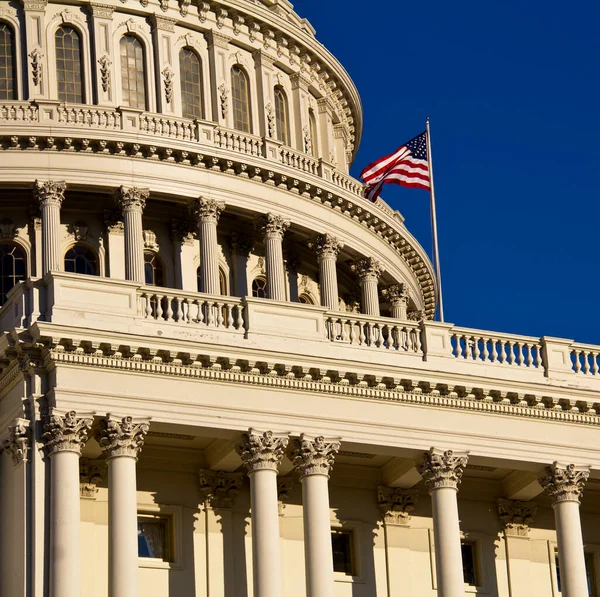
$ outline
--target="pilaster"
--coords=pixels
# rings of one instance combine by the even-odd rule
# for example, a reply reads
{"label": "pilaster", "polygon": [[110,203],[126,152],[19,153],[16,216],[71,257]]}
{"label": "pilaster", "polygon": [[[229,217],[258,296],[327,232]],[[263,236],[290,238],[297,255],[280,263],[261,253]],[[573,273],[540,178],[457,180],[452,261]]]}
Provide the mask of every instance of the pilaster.
{"label": "pilaster", "polygon": [[30,100],[47,98],[49,89],[48,80],[48,65],[46,41],[45,35],[47,20],[46,14],[47,0],[23,0],[23,4],[25,28],[25,53],[27,61],[27,84],[24,90],[24,97]]}
{"label": "pilaster", "polygon": [[231,120],[229,107],[230,85],[230,78],[227,59],[229,54],[229,42],[230,38],[212,29],[205,34],[208,44],[211,90],[210,96],[211,102],[212,120],[222,126],[230,127]]}
{"label": "pilaster", "polygon": [[157,112],[167,114],[175,114],[181,111],[177,108],[180,104],[179,87],[174,83],[179,79],[175,77],[179,72],[179,68],[177,57],[174,53],[173,49],[175,34],[175,25],[178,20],[154,13],[150,18],[152,28],[153,44],[158,75],[158,93]]}
{"label": "pilaster", "polygon": [[118,61],[120,57],[114,57],[112,38],[113,34],[113,20],[114,6],[91,2],[88,6],[88,11],[91,18],[92,46],[91,55],[94,75],[93,79],[94,95],[99,106],[116,106],[116,92],[115,87],[118,80],[115,76],[115,69],[119,68]]}

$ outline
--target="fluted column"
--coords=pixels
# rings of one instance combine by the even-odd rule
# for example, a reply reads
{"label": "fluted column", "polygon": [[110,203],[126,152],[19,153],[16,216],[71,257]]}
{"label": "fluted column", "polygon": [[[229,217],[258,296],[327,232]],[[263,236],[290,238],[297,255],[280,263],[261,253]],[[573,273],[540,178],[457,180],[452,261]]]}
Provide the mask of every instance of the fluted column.
{"label": "fluted column", "polygon": [[407,320],[407,311],[410,294],[405,283],[390,285],[381,292],[387,299],[390,305],[390,316],[394,319]]}
{"label": "fluted column", "polygon": [[540,479],[540,483],[552,500],[555,518],[561,581],[561,591],[562,597],[586,597],[588,592],[582,532],[579,508],[581,496],[586,482],[589,476],[589,469],[585,467],[577,467],[572,464],[560,464],[556,462],[546,469],[546,475]]}
{"label": "fluted column", "polygon": [[300,476],[302,487],[305,557],[306,593],[307,597],[334,597],[333,557],[332,550],[328,484],[330,471],[333,466],[335,456],[340,448],[339,438],[310,437],[303,435],[299,439],[294,441],[293,463]]}
{"label": "fluted column", "polygon": [[320,270],[320,281],[321,305],[333,310],[339,310],[338,286],[337,275],[337,258],[341,250],[345,246],[338,239],[329,234],[323,234],[310,241],[309,246],[316,252]]}
{"label": "fluted column", "polygon": [[268,298],[280,301],[286,301],[285,284],[285,273],[282,244],[285,231],[289,228],[290,222],[286,220],[281,216],[270,213],[259,218],[257,224],[257,228],[262,235],[265,249],[265,256],[267,283],[267,294]]}
{"label": "fluted column", "polygon": [[225,204],[210,198],[201,197],[191,202],[190,209],[198,225],[200,248],[200,292],[216,295],[220,295],[220,288],[218,258],[217,225],[221,213],[225,207]]}
{"label": "fluted column", "polygon": [[383,267],[379,261],[373,258],[364,258],[352,264],[352,271],[358,276],[361,289],[361,294],[362,312],[367,315],[379,316],[380,312],[378,290],[378,282],[380,277],[383,272]]}
{"label": "fluted column", "polygon": [[443,451],[433,448],[428,452],[424,454],[424,464],[418,468],[431,494],[432,503],[438,597],[464,597],[464,577],[462,563],[461,544],[457,498],[458,489],[468,458],[467,453],[455,453],[451,450]]}
{"label": "fluted column", "polygon": [[36,180],[34,188],[35,197],[39,202],[41,211],[42,233],[42,275],[46,275],[50,271],[58,271],[62,270],[60,250],[60,211],[66,188],[66,183],[63,181],[42,181]]}
{"label": "fluted column", "polygon": [[236,448],[248,471],[250,481],[252,524],[254,597],[282,597],[282,569],[280,547],[277,477],[278,469],[288,443],[288,434],[276,434],[270,431],[262,432],[252,429],[244,435]]}
{"label": "fluted column", "polygon": [[144,258],[144,246],[142,216],[150,190],[136,187],[128,188],[121,186],[117,196],[117,202],[123,213],[123,217],[125,240],[125,271],[126,279],[143,284],[145,283]]}
{"label": "fluted column", "polygon": [[109,566],[108,593],[109,597],[139,597],[138,563],[137,499],[136,468],[137,457],[143,445],[145,436],[149,429],[149,420],[134,420],[130,417],[118,418],[108,415],[102,422],[102,428],[99,443],[107,458],[108,468],[108,504]]}
{"label": "fluted column", "polygon": [[91,417],[79,417],[72,411],[63,415],[51,412],[45,421],[43,437],[50,460],[50,550],[49,597],[77,597],[81,596],[80,511],[79,461],[82,448],[86,441],[93,421]]}

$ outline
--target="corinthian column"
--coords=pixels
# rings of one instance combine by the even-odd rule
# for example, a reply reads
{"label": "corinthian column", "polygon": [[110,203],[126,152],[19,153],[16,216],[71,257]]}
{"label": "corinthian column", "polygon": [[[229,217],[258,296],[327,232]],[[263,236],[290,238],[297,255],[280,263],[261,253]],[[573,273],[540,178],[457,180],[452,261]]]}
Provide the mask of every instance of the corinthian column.
{"label": "corinthian column", "polygon": [[316,253],[319,265],[320,271],[321,305],[333,310],[339,310],[337,272],[336,263],[339,253],[344,246],[338,239],[329,234],[323,234],[310,241],[309,245]]}
{"label": "corinthian column", "polygon": [[119,419],[109,415],[102,422],[102,428],[99,443],[106,455],[108,464],[109,514],[108,527],[109,541],[109,572],[108,593],[109,597],[137,597],[139,593],[138,570],[138,549],[136,467],[137,457],[143,445],[145,436],[149,429],[149,420],[133,420],[131,416]]}
{"label": "corinthian column", "polygon": [[464,577],[463,573],[457,495],[458,489],[468,458],[467,453],[455,453],[451,450],[443,451],[433,448],[428,452],[424,454],[424,464],[418,468],[427,486],[432,499],[433,523],[438,593],[438,597],[464,597]]}
{"label": "corinthian column", "polygon": [[268,298],[280,301],[285,301],[285,273],[282,244],[284,234],[291,223],[280,216],[270,213],[259,218],[257,225],[257,229],[262,234],[265,250],[265,256],[267,283],[267,294]]}
{"label": "corinthian column", "polygon": [[43,438],[50,461],[51,478],[50,483],[50,556],[49,593],[50,597],[77,597],[81,596],[80,527],[80,506],[79,461],[82,447],[87,440],[92,423],[92,417],[77,417],[76,412],[72,411],[62,415],[51,412],[45,420]]}
{"label": "corinthian column", "polygon": [[252,522],[254,597],[282,597],[282,572],[280,546],[277,477],[278,469],[288,443],[288,434],[276,434],[270,431],[262,432],[252,429],[244,435],[236,448],[248,471],[250,482]]}
{"label": "corinthian column", "polygon": [[122,210],[123,216],[125,240],[125,271],[126,279],[143,284],[145,283],[144,258],[144,243],[143,236],[142,215],[150,190],[136,187],[128,188],[121,186],[118,192],[117,203]]}
{"label": "corinthian column", "polygon": [[387,299],[390,305],[390,316],[394,319],[407,320],[407,310],[410,294],[406,284],[401,283],[401,284],[390,285],[381,292]]}
{"label": "corinthian column", "polygon": [[224,203],[208,198],[201,197],[191,203],[190,208],[193,216],[196,220],[198,225],[200,245],[200,291],[209,294],[220,295],[220,288],[218,258],[217,225],[220,215],[225,207]]}
{"label": "corinthian column", "polygon": [[66,183],[63,181],[43,181],[36,180],[34,188],[35,197],[40,203],[42,227],[42,275],[46,275],[50,271],[60,271],[62,267],[60,252],[60,209],[63,201],[66,188]]}
{"label": "corinthian column", "polygon": [[361,289],[361,294],[362,312],[367,315],[379,316],[380,314],[378,291],[378,281],[383,271],[383,267],[379,261],[373,258],[364,258],[352,264],[351,269],[358,276]]}
{"label": "corinthian column", "polygon": [[328,486],[329,474],[340,446],[339,438],[327,439],[323,437],[310,438],[302,434],[299,440],[294,440],[293,463],[300,476],[302,487],[305,557],[305,567],[307,597],[333,597],[334,591],[333,561]]}
{"label": "corinthian column", "polygon": [[555,518],[561,581],[561,591],[562,597],[583,597],[588,595],[588,591],[581,524],[579,511],[580,499],[586,482],[589,476],[589,469],[585,467],[577,467],[573,464],[566,465],[555,462],[551,466],[546,468],[546,475],[540,479],[540,483],[552,500]]}

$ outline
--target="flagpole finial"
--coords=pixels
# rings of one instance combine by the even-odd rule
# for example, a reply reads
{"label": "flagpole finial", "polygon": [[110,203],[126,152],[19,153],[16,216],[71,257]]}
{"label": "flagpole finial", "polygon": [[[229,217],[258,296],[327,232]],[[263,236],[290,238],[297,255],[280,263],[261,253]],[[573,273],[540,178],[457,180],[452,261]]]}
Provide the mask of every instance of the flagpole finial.
{"label": "flagpole finial", "polygon": [[426,123],[429,123],[430,122],[430,118],[428,115],[426,118]]}

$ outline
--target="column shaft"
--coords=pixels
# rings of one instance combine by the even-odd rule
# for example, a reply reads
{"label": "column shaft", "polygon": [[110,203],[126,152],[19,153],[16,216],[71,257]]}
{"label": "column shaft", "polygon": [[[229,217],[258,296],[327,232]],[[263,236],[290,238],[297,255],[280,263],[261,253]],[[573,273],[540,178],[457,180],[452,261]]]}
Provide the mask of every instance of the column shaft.
{"label": "column shaft", "polygon": [[145,284],[144,257],[144,245],[142,219],[142,214],[141,210],[133,209],[126,209],[123,214],[124,222],[125,244],[125,267],[126,279],[137,282],[141,284]]}
{"label": "column shaft", "polygon": [[53,203],[46,203],[41,206],[42,228],[42,270],[43,276],[50,271],[61,271],[60,246],[60,206]]}
{"label": "column shaft", "polygon": [[267,283],[267,297],[274,300],[282,301],[286,301],[285,288],[285,275],[282,245],[282,239],[274,235],[269,235],[264,239],[265,251],[265,259]]}
{"label": "column shaft", "polygon": [[201,258],[200,263],[200,285],[201,291],[209,294],[220,295],[220,286],[218,260],[217,225],[216,220],[212,219],[201,219],[199,223],[200,251]]}
{"label": "column shaft", "polygon": [[339,308],[338,289],[336,263],[335,257],[323,257],[320,261],[321,301],[322,305],[332,310],[336,310]]}
{"label": "column shaft", "polygon": [[561,581],[561,589],[562,597],[587,597],[588,591],[583,541],[579,508],[579,503],[575,501],[566,501],[555,504],[554,508]]}
{"label": "column shaft", "polygon": [[363,313],[367,315],[375,316],[379,316],[380,312],[378,292],[377,279],[372,277],[368,277],[361,280],[360,284],[361,288],[361,294]]}

